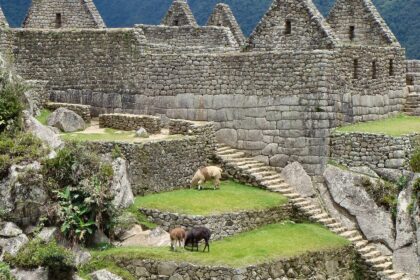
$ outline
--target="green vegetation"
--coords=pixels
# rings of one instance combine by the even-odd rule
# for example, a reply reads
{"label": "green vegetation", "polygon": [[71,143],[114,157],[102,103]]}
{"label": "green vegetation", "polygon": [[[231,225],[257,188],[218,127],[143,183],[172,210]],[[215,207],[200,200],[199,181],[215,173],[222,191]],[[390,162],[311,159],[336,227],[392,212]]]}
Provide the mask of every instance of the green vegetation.
{"label": "green vegetation", "polygon": [[99,155],[79,143],[68,143],[65,147],[58,152],[55,158],[44,161],[43,167],[44,181],[45,188],[50,191],[51,196],[54,201],[58,203],[58,209],[54,217],[49,217],[53,224],[60,224],[61,230],[70,241],[74,243],[89,243],[89,238],[94,234],[95,230],[99,230],[109,233],[112,231],[113,221],[116,214],[116,210],[112,204],[113,197],[110,191],[110,185],[112,181],[113,171],[111,165],[102,161]]}
{"label": "green vegetation", "polygon": [[410,166],[413,172],[420,172],[420,149],[416,149],[412,156],[411,155],[410,162]]}
{"label": "green vegetation", "polygon": [[121,277],[125,280],[135,280],[139,279],[135,277],[127,270],[118,266],[115,262],[108,260],[107,260],[100,258],[95,258],[95,259],[91,261],[87,264],[78,269],[78,275],[84,279],[86,279],[90,280],[91,278],[89,274],[95,271],[103,269],[106,269],[112,273]]}
{"label": "green vegetation", "polygon": [[[296,224],[287,222],[282,224],[276,224],[268,225],[258,229],[221,240],[212,242],[210,253],[192,252],[185,250],[181,250],[177,253],[170,251],[169,247],[149,248],[137,247],[115,248],[103,251],[94,251],[92,263],[100,264],[120,258],[129,259],[140,259],[145,258],[175,260],[176,261],[185,261],[198,264],[217,265],[221,265],[235,267],[242,267],[247,265],[265,262],[273,259],[296,256],[304,253],[325,250],[340,248],[349,244],[347,240],[334,234],[320,225],[314,224]],[[90,269],[95,269],[95,267],[90,267]]]}
{"label": "green vegetation", "polygon": [[82,132],[68,133],[64,133],[60,135],[63,140],[78,141],[122,141],[133,142],[139,138],[135,138],[135,131],[125,131],[117,130],[109,128],[105,128],[103,133],[86,133]]}
{"label": "green vegetation", "polygon": [[0,261],[0,280],[15,280],[15,279],[12,275],[10,271],[10,267],[5,263]]}
{"label": "green vegetation", "polygon": [[7,131],[18,131],[22,126],[22,112],[24,107],[23,102],[23,97],[26,87],[20,83],[16,82],[10,82],[2,78],[0,82],[0,89],[1,87],[0,96],[0,132]]}
{"label": "green vegetation", "polygon": [[199,191],[195,189],[188,189],[180,190],[164,193],[150,195],[143,197],[137,197],[133,207],[138,208],[145,208],[158,209],[172,212],[197,215],[207,215],[246,210],[256,210],[269,208],[281,205],[287,203],[287,198],[278,194],[270,192],[231,181],[223,181],[219,190],[205,190]]}
{"label": "green vegetation", "polygon": [[335,130],[338,132],[356,132],[375,133],[379,133],[388,135],[393,136],[400,136],[413,133],[420,132],[420,117],[408,116],[400,113],[400,115],[381,120],[374,121],[361,123],[357,123],[352,125],[344,126]]}
{"label": "green vegetation", "polygon": [[[153,229],[157,227],[158,225],[149,221],[146,216],[139,211],[139,206],[135,204],[133,204],[127,209],[125,211],[122,216],[129,214],[135,219],[136,223],[144,226],[150,229]],[[126,223],[125,228],[127,228],[128,230],[129,227],[134,225],[134,223]]]}
{"label": "green vegetation", "polygon": [[56,242],[54,241],[46,243],[38,239],[33,239],[26,245],[19,250],[18,254],[14,257],[10,255],[6,254],[5,259],[10,265],[23,268],[30,269],[36,268],[41,266],[50,268],[50,270],[59,272],[70,271],[74,269],[74,264],[73,266],[74,259],[71,251],[67,249],[56,244]]}
{"label": "green vegetation", "polygon": [[6,176],[8,173],[8,169],[14,164],[18,164],[24,162],[30,162],[36,160],[45,156],[48,154],[49,150],[43,146],[42,142],[31,134],[20,132],[14,134],[4,133],[0,133],[0,177]]}
{"label": "green vegetation", "polygon": [[47,125],[48,116],[49,117],[52,113],[50,110],[46,109],[42,109],[39,116],[36,118],[41,124],[46,125]]}

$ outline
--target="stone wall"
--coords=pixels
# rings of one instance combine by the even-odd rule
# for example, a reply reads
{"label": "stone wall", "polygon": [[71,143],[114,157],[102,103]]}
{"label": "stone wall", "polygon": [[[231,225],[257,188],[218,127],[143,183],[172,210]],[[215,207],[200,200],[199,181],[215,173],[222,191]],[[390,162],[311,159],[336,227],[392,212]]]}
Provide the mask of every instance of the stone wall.
{"label": "stone wall", "polygon": [[[232,268],[221,266],[212,266],[196,265],[188,263],[178,263],[171,261],[166,261],[147,259],[139,259],[121,258],[117,256],[110,256],[109,260],[126,269],[138,279],[151,279],[160,276],[167,278],[179,280],[196,279],[208,280],[213,279],[252,280],[259,279],[263,280],[276,279],[356,279],[354,269],[360,257],[356,254],[354,249],[350,247],[345,247],[337,249],[310,253],[261,264],[253,265],[242,268]],[[376,279],[370,277],[367,271],[362,268],[357,274],[365,280]]]}
{"label": "stone wall", "polygon": [[53,111],[61,107],[74,111],[76,113],[84,119],[84,121],[89,122],[91,121],[91,106],[89,105],[74,104],[66,103],[61,103],[49,102],[47,103],[46,103],[45,107],[50,110]]}
{"label": "stone wall", "polygon": [[252,230],[264,225],[270,224],[287,220],[301,220],[305,217],[297,212],[299,211],[295,209],[290,204],[279,206],[268,209],[256,211],[243,211],[235,213],[227,213],[216,215],[207,216],[195,215],[188,215],[175,213],[165,212],[155,209],[149,209],[141,208],[140,211],[147,216],[150,221],[163,227],[167,231],[177,227],[181,227],[188,229],[199,226],[204,226],[210,229],[212,233],[212,240],[218,240],[228,236],[234,235],[243,232]]}
{"label": "stone wall", "polygon": [[[214,121],[218,134],[218,140],[238,148],[247,150],[251,155],[257,155],[274,166],[284,167],[289,161],[300,161],[310,174],[320,174],[327,160],[329,129],[345,122],[380,118],[399,111],[403,100],[404,74],[405,68],[403,50],[396,48],[352,47],[338,47],[334,50],[257,52],[228,52],[223,54],[207,53],[152,54],[156,45],[148,44],[145,34],[139,33],[140,28],[129,29],[53,31],[25,30],[14,30],[15,61],[19,73],[26,78],[46,79],[51,93],[51,99],[58,102],[90,104],[94,115],[102,113],[128,113],[166,116],[170,118],[206,121]],[[360,59],[360,80],[352,81],[354,56]],[[377,59],[377,79],[369,79],[372,59]],[[386,68],[390,59],[394,60],[395,75],[386,75]]]}
{"label": "stone wall", "polygon": [[156,193],[189,187],[192,177],[199,167],[207,165],[215,152],[215,144],[214,127],[210,124],[206,124],[194,134],[187,136],[172,136],[168,139],[148,141],[140,143],[110,142],[90,142],[90,145],[100,153],[111,153],[119,151],[128,162],[128,173],[130,182],[135,195],[144,195],[150,193]]}
{"label": "stone wall", "polygon": [[400,137],[394,137],[380,134],[360,133],[334,133],[331,138],[330,157],[339,163],[349,166],[361,166],[370,165],[379,168],[407,169],[409,165],[409,160],[416,146],[419,136],[414,134]]}
{"label": "stone wall", "polygon": [[146,129],[149,134],[157,134],[161,132],[161,121],[159,117],[143,115],[123,114],[100,114],[99,117],[99,126],[102,128],[110,128],[128,131],[135,130],[136,131],[142,127]]}
{"label": "stone wall", "polygon": [[[71,0],[33,0],[28,14],[23,24],[24,28],[104,28],[105,25],[92,0],[81,0],[77,1]],[[57,18],[58,13],[59,15],[61,24],[58,27]]]}

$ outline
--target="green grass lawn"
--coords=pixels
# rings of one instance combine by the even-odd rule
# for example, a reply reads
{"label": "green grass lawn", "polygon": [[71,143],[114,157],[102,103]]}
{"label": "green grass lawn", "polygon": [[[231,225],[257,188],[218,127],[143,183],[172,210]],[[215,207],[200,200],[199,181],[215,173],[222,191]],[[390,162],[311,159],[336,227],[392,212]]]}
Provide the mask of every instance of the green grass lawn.
{"label": "green grass lawn", "polygon": [[125,131],[117,130],[109,128],[105,128],[103,133],[82,133],[78,132],[70,133],[65,133],[61,134],[61,138],[64,140],[89,141],[122,141],[133,142],[139,139],[135,137],[135,131]]}
{"label": "green grass lawn", "polygon": [[287,203],[287,198],[279,194],[270,192],[231,181],[222,181],[220,190],[214,190],[208,185],[209,189],[199,191],[195,189],[187,189],[157,194],[149,195],[142,197],[136,197],[134,207],[141,208],[157,209],[170,212],[197,215],[209,215],[230,212],[235,212],[243,210],[254,210],[265,209],[281,205]]}
{"label": "green grass lawn", "polygon": [[47,125],[47,121],[48,117],[53,113],[50,110],[46,109],[42,109],[39,116],[35,118],[42,124],[45,125]]}
{"label": "green grass lawn", "polygon": [[402,114],[400,115],[381,120],[359,123],[351,125],[341,127],[336,129],[337,132],[358,132],[375,133],[379,133],[388,135],[393,136],[399,136],[412,133],[420,132],[420,117],[413,116],[409,116]]}
{"label": "green grass lawn", "polygon": [[[136,247],[114,248],[103,251],[92,251],[93,258],[91,264],[86,266],[85,271],[97,268],[103,263],[111,262],[115,258],[142,259],[146,258],[171,260],[198,264],[213,265],[220,265],[238,268],[253,264],[261,263],[275,259],[286,258],[296,256],[308,252],[336,249],[351,244],[347,240],[331,232],[322,226],[317,224],[306,224],[308,223],[297,224],[286,222],[285,223],[268,225],[255,230],[210,243],[210,253],[202,252],[203,244],[199,252],[193,252],[179,248],[177,253],[170,251],[169,247],[148,248],[142,247]],[[96,267],[92,267],[94,263]]]}

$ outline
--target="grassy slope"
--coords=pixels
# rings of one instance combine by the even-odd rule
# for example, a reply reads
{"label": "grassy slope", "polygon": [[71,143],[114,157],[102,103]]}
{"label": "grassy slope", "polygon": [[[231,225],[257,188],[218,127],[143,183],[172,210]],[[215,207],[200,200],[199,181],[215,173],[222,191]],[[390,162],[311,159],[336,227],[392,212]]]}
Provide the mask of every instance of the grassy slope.
{"label": "grassy slope", "polygon": [[403,135],[417,132],[418,134],[420,131],[420,117],[409,116],[401,114],[397,116],[381,120],[361,123],[341,127],[336,130],[338,132],[358,132],[377,133],[381,133],[393,136],[399,136]]}
{"label": "grassy slope", "polygon": [[181,250],[176,253],[170,251],[168,247],[152,248],[133,247],[119,248],[115,248],[99,252],[93,252],[93,262],[99,264],[105,260],[110,260],[113,258],[119,258],[140,259],[144,258],[163,259],[179,261],[185,261],[198,264],[219,265],[234,267],[242,267],[247,265],[265,262],[274,259],[296,256],[304,253],[339,248],[350,243],[346,240],[336,235],[319,225],[313,224],[300,224],[284,223],[282,224],[273,224],[245,233],[219,241],[212,241],[210,253],[192,252],[185,250]]}
{"label": "grassy slope", "polygon": [[135,201],[134,207],[141,208],[139,207],[165,210],[171,212],[199,215],[207,215],[253,209],[264,209],[277,206],[286,203],[287,199],[283,196],[253,187],[246,186],[241,184],[230,181],[222,181],[220,190],[204,190],[200,191],[193,189],[179,190],[171,192],[150,195],[143,197],[137,197]]}
{"label": "grassy slope", "polygon": [[47,120],[49,116],[50,116],[52,112],[51,111],[47,109],[43,109],[42,111],[41,109],[40,115],[36,118],[41,124],[46,125],[47,125]]}
{"label": "grassy slope", "polygon": [[[407,50],[408,57],[420,59],[420,23],[419,17],[420,1],[416,0],[373,0],[379,11],[402,44]],[[111,27],[132,26],[137,23],[152,24],[158,24],[173,0],[94,0],[107,25]],[[196,17],[199,24],[205,24],[215,4],[219,2],[223,2],[230,5],[245,34],[249,35],[261,18],[271,4],[272,0],[188,0],[193,12]],[[31,0],[0,0],[0,3],[8,19],[12,26],[19,26],[23,20]],[[313,0],[323,14],[326,15],[335,0]]]}

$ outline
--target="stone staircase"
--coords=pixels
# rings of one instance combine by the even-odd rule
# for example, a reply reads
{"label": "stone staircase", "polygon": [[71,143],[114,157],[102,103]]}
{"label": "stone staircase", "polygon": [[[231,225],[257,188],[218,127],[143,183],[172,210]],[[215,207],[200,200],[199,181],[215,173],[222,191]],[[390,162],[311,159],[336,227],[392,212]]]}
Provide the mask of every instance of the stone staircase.
{"label": "stone staircase", "polygon": [[273,192],[277,192],[287,197],[292,204],[308,216],[311,221],[322,224],[328,228],[333,232],[351,241],[355,248],[374,273],[372,279],[378,279],[391,280],[400,279],[407,280],[411,279],[402,273],[398,273],[392,269],[392,262],[391,258],[385,256],[372,245],[356,230],[350,230],[345,227],[339,222],[332,218],[322,207],[308,199],[305,198],[295,191],[293,187],[287,184],[276,169],[254,159],[249,157],[243,152],[227,146],[219,144],[216,153],[217,159],[228,173],[233,169],[236,170],[234,177],[239,176],[247,182],[261,186]]}

